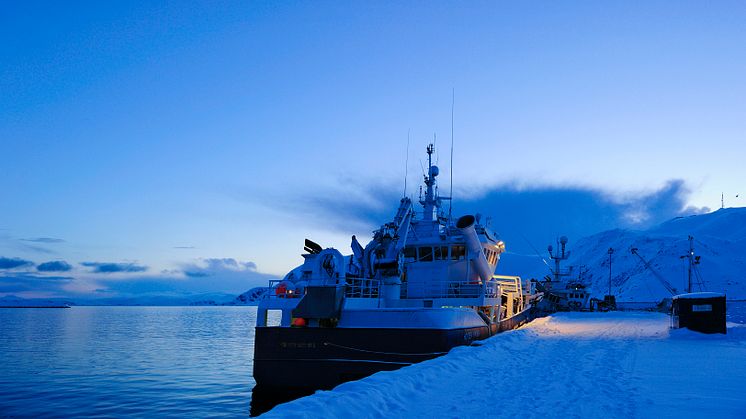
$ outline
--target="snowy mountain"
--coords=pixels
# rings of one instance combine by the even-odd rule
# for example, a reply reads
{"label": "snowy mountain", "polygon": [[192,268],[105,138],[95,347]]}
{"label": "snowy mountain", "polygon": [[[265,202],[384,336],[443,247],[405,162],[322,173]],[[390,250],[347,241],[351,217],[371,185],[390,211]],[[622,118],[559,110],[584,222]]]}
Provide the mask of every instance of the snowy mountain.
{"label": "snowy mountain", "polygon": [[255,287],[248,291],[239,295],[232,301],[223,305],[258,305],[259,302],[264,296],[269,289],[266,287]]}
{"label": "snowy mountain", "polygon": [[[569,243],[568,247],[573,253],[565,266],[575,266],[575,275],[580,271],[580,266],[587,270],[582,276],[586,284],[590,284],[593,296],[601,298],[609,290],[609,247],[613,248],[612,263],[611,289],[619,301],[658,301],[670,295],[663,284],[638,256],[631,253],[630,248],[637,248],[639,254],[649,262],[652,269],[671,284],[679,292],[685,292],[687,280],[686,259],[680,258],[687,253],[689,247],[688,236],[693,235],[695,253],[701,256],[701,263],[696,266],[705,291],[725,292],[729,299],[746,299],[746,218],[746,208],[728,208],[706,214],[675,218],[645,231],[613,230],[603,232]],[[693,291],[700,291],[699,285],[693,285]]]}

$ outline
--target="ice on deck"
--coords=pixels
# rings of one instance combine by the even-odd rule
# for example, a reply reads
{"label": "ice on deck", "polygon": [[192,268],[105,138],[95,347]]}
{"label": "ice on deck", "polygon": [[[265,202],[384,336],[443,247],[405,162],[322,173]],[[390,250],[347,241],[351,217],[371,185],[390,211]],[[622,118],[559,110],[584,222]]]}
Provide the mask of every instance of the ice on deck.
{"label": "ice on deck", "polygon": [[669,316],[657,313],[612,312],[608,313],[564,313],[536,320],[520,329],[503,333],[481,342],[479,346],[456,348],[445,356],[396,371],[379,373],[365,379],[340,385],[332,391],[325,391],[278,406],[262,417],[304,418],[319,417],[422,417],[536,417],[744,417],[746,408],[746,324],[728,323],[728,335],[705,335],[685,330],[669,330]]}

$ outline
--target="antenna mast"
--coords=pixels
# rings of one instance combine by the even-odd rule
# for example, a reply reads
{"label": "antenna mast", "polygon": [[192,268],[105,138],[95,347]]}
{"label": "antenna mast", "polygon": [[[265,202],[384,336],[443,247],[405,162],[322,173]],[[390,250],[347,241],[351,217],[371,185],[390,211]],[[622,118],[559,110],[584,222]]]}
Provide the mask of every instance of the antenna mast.
{"label": "antenna mast", "polygon": [[453,156],[454,134],[454,117],[455,95],[455,87],[452,90],[452,98],[451,121],[451,138],[450,161],[450,188],[449,199],[449,214],[448,216],[450,225],[452,222],[452,213],[453,191]]}
{"label": "antenna mast", "polygon": [[404,193],[404,197],[408,196],[407,195],[407,189],[408,169],[408,155],[410,143],[410,129],[408,129],[407,142],[406,156],[405,163],[405,172]]}

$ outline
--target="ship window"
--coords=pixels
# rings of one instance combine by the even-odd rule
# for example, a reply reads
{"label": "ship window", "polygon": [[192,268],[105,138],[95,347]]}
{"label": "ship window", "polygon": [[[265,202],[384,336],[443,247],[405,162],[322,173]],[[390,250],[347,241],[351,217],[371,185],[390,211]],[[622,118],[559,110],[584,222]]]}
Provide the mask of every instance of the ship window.
{"label": "ship window", "polygon": [[465,258],[465,246],[461,245],[451,246],[451,260],[461,260]]}
{"label": "ship window", "polygon": [[421,247],[417,250],[419,250],[419,260],[422,261],[431,261],[433,260],[432,247]]}
{"label": "ship window", "polygon": [[444,260],[448,259],[448,247],[446,246],[436,246],[434,249],[434,256],[435,260]]}
{"label": "ship window", "polygon": [[403,257],[406,259],[416,259],[416,248],[414,247],[409,246],[404,248],[403,253]]}

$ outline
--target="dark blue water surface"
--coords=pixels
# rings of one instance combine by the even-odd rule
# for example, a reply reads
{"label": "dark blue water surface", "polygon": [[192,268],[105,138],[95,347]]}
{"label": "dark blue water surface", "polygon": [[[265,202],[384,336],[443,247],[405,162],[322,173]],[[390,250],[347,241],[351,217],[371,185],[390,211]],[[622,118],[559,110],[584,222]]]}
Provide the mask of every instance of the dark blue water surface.
{"label": "dark blue water surface", "polygon": [[66,417],[249,417],[251,392],[254,384],[251,376],[256,307],[74,307],[69,309],[0,309],[0,416],[45,417],[53,416]]}
{"label": "dark blue water surface", "polygon": [[[251,376],[256,307],[74,307],[69,309],[0,309],[0,417],[249,417],[253,381]],[[746,302],[728,302],[728,321],[746,323]]]}

